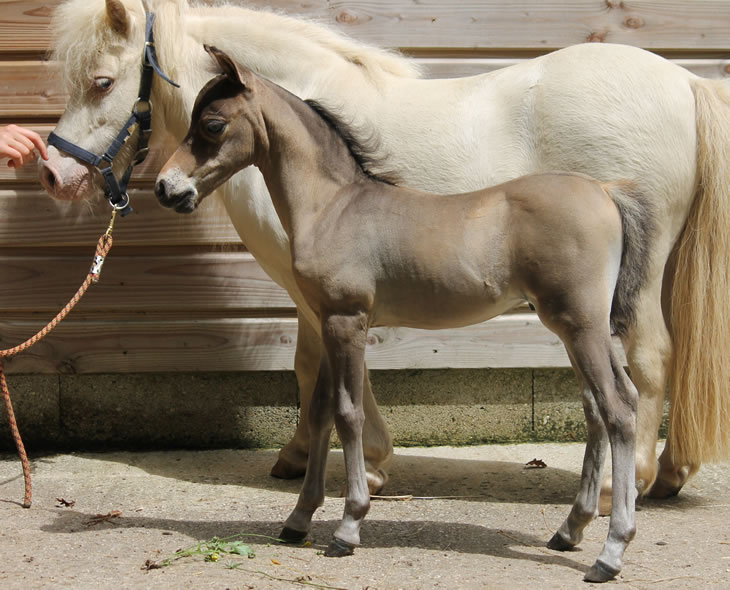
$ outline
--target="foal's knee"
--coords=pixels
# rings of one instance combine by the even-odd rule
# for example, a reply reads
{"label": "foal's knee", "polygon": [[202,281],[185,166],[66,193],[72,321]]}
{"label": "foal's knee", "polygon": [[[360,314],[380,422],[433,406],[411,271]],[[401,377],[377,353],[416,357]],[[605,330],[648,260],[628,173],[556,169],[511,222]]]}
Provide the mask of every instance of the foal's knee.
{"label": "foal's knee", "polygon": [[336,427],[341,436],[355,435],[362,432],[365,417],[363,408],[355,406],[346,395],[340,394],[340,400],[335,410],[335,421]]}

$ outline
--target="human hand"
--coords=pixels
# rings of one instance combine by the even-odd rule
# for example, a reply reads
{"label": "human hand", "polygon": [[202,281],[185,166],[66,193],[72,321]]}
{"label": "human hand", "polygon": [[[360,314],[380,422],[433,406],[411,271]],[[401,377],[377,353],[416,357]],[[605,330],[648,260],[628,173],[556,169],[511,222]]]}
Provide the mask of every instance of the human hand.
{"label": "human hand", "polygon": [[36,155],[35,148],[46,161],[48,156],[46,145],[38,133],[17,125],[12,124],[5,127],[0,127],[0,157],[6,157],[10,159],[8,163],[8,167],[18,168],[22,166],[27,162],[35,159]]}

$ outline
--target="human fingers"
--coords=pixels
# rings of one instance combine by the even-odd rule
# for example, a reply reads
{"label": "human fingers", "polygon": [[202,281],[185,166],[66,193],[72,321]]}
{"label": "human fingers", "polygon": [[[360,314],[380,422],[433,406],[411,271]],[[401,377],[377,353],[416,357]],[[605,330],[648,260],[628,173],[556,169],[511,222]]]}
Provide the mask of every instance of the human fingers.
{"label": "human fingers", "polygon": [[[38,133],[32,130],[23,127],[13,126],[21,139],[21,137],[31,149],[37,148],[42,158],[46,160],[48,159],[48,154],[46,144]],[[28,140],[31,144],[27,144]]]}

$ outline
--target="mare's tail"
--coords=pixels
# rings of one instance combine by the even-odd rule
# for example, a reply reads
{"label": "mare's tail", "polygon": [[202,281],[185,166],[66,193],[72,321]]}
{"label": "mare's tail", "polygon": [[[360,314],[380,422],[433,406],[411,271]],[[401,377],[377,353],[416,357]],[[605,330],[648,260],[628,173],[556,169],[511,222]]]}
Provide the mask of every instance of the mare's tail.
{"label": "mare's tail", "polygon": [[623,247],[618,277],[611,309],[611,320],[613,331],[620,336],[626,333],[635,320],[635,304],[640,288],[645,284],[648,255],[652,238],[655,232],[655,214],[649,202],[632,182],[625,181],[602,184],[618,208],[622,220]]}
{"label": "mare's tail", "polygon": [[691,82],[696,108],[698,189],[676,248],[676,268],[673,277],[671,299],[671,327],[674,349],[670,378],[671,388],[670,429],[667,444],[675,464],[699,466],[704,461],[726,459],[730,454],[730,85],[723,81],[694,78]]}

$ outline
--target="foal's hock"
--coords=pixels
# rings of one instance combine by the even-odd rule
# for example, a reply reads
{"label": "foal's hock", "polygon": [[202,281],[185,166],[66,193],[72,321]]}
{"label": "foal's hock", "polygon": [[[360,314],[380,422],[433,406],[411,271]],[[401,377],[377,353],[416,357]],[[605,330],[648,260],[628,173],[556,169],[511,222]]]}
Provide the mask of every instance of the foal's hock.
{"label": "foal's hock", "polygon": [[547,545],[561,551],[575,546],[598,509],[602,469],[609,442],[612,450],[613,503],[608,536],[600,555],[585,577],[592,581],[608,581],[620,572],[623,554],[635,532],[634,504],[635,422],[637,393],[612,347],[611,328],[622,333],[633,323],[636,295],[645,278],[643,268],[654,225],[648,205],[629,183],[602,184],[583,175],[560,173],[529,175],[491,188],[455,196],[436,195],[388,184],[366,172],[367,151],[341,130],[334,117],[322,117],[319,111],[277,86],[240,67],[215,48],[207,48],[225,72],[208,83],[197,97],[188,134],[159,175],[155,190],[162,204],[192,213],[204,197],[242,168],[255,164],[263,174],[275,208],[290,241],[293,274],[302,293],[321,321],[323,353],[309,420],[311,442],[305,479],[296,507],[286,521],[281,538],[297,542],[308,534],[314,512],[324,501],[324,474],[333,424],[343,444],[347,476],[345,511],[326,554],[334,557],[351,554],[360,541],[359,528],[370,506],[362,442],[364,356],[368,327],[380,325],[435,329],[463,326],[492,318],[525,301],[532,303],[544,324],[562,339],[581,385],[588,435],[580,488],[569,516]]}

